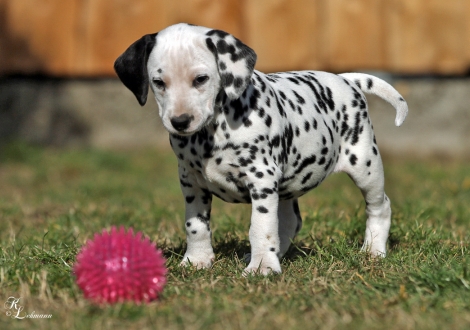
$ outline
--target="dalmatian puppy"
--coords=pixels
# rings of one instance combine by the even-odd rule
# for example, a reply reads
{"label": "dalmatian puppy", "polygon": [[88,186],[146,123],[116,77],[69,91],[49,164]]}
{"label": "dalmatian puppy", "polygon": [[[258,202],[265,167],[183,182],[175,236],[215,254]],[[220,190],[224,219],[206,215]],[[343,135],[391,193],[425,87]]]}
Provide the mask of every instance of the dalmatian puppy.
{"label": "dalmatian puppy", "polygon": [[373,76],[357,73],[334,74],[314,71],[287,72],[267,74],[254,70],[256,55],[254,51],[235,37],[223,31],[186,24],[176,24],[154,34],[147,34],[132,44],[115,62],[115,71],[125,86],[132,91],[141,105],[146,103],[149,85],[153,91],[164,126],[170,134],[170,143],[178,160],[179,178],[185,201],[185,224],[187,236],[187,249],[182,262],[202,268],[210,267],[215,257],[211,243],[210,213],[213,194],[228,203],[252,203],[252,211],[249,238],[251,246],[251,259],[244,273],[281,273],[280,259],[301,227],[302,222],[297,199],[320,184],[326,177],[335,172],[346,172],[360,189],[366,202],[367,222],[363,250],[374,256],[386,256],[386,246],[391,220],[390,199],[385,195],[383,167],[369,116],[364,92],[377,95],[394,106],[397,112],[395,124],[400,127],[408,113],[407,103],[392,86]]}

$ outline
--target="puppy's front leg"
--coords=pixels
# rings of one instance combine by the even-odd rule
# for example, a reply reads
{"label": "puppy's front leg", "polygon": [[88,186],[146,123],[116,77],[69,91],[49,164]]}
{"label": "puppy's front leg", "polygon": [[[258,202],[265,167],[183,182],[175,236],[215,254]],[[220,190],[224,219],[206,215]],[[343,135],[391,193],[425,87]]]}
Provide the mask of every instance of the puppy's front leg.
{"label": "puppy's front leg", "polygon": [[189,180],[188,176],[182,175],[180,169],[180,180],[181,186],[185,199],[185,225],[187,237],[187,250],[180,265],[192,265],[198,268],[207,268],[211,266],[215,257],[211,243],[212,233],[210,227],[210,218],[212,195],[208,190],[197,186],[197,180]]}
{"label": "puppy's front leg", "polygon": [[252,209],[251,224],[249,233],[249,237],[251,246],[251,261],[245,270],[245,274],[252,273],[259,273],[266,275],[272,272],[277,273],[281,272],[279,257],[280,257],[280,242],[278,228],[278,211],[279,199],[277,191],[277,185],[267,187],[260,184],[250,188],[250,192],[252,201]]}

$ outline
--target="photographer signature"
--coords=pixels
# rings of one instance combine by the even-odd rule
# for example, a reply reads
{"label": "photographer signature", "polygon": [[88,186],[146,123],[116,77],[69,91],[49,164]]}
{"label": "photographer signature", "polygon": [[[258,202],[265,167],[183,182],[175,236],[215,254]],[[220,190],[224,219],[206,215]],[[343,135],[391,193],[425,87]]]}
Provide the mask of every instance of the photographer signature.
{"label": "photographer signature", "polygon": [[12,296],[7,299],[8,300],[4,303],[4,307],[6,310],[6,315],[12,318],[17,319],[23,319],[27,318],[34,319],[41,319],[52,318],[52,314],[38,314],[34,311],[28,314],[29,313],[24,312],[24,308],[21,304],[20,306],[20,301],[21,297],[17,298]]}

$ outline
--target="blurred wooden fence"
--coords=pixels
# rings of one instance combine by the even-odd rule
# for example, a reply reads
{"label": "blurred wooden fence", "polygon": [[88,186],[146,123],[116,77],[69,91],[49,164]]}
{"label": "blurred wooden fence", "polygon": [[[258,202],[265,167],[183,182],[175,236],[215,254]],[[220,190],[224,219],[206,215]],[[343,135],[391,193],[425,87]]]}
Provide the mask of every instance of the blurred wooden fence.
{"label": "blurred wooden fence", "polygon": [[429,73],[460,74],[468,71],[470,67],[470,0],[0,0],[0,73],[40,73],[61,76],[78,76],[85,77],[114,75],[112,65],[115,59],[131,43],[144,34],[158,31],[173,23],[186,22],[225,30],[233,34],[252,47],[258,54],[258,69],[268,71],[311,69],[336,71],[359,70],[380,70],[403,73]]}

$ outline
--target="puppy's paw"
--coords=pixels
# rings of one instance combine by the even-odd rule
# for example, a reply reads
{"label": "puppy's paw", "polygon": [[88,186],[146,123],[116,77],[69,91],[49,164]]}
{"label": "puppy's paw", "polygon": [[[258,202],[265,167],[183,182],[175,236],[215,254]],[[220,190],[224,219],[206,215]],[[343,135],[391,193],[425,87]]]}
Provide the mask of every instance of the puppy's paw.
{"label": "puppy's paw", "polygon": [[272,274],[279,274],[282,272],[279,268],[279,270],[273,270],[272,268],[268,267],[246,267],[243,272],[243,276],[246,277],[250,275],[261,275],[266,276]]}
{"label": "puppy's paw", "polygon": [[279,274],[282,272],[279,260],[276,256],[265,256],[265,258],[254,258],[252,257],[250,262],[243,272],[243,276],[254,275],[263,275],[265,276],[271,274]]}
{"label": "puppy's paw", "polygon": [[180,265],[184,267],[189,266],[196,267],[197,269],[201,269],[210,268],[215,260],[215,256],[212,252],[212,254],[200,256],[198,255],[187,255],[186,253]]}
{"label": "puppy's paw", "polygon": [[361,249],[361,252],[365,252],[370,254],[373,257],[379,258],[383,258],[386,257],[386,247],[385,242],[378,242],[382,244],[379,244],[375,242],[372,242],[376,244],[370,244],[369,242],[365,242]]}

